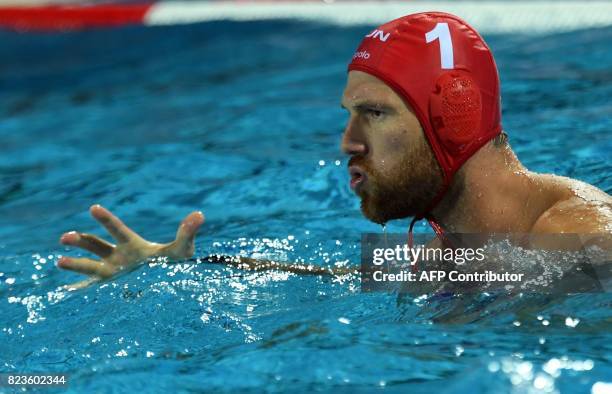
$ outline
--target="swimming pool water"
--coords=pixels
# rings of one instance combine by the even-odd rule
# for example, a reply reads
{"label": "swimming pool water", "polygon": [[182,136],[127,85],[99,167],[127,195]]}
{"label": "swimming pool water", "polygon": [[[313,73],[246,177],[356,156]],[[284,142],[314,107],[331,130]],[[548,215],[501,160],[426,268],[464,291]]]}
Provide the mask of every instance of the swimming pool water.
{"label": "swimming pool water", "polygon": [[[215,252],[238,253],[319,264],[358,264],[360,233],[382,230],[361,217],[358,200],[349,190],[345,158],[339,152],[339,141],[346,117],[339,105],[348,60],[368,26],[346,28],[280,20],[276,22],[219,22],[185,26],[51,34],[0,33],[0,117],[0,372],[62,372],[70,375],[69,392],[121,392],[129,390],[193,392],[246,390],[370,392],[377,391],[507,393],[539,392],[588,393],[612,381],[611,294],[585,294],[565,297],[529,296],[508,298],[483,295],[434,301],[421,298],[398,304],[395,294],[361,294],[358,278],[331,279],[275,273],[255,273],[206,264],[147,264],[108,283],[69,293],[56,289],[82,277],[53,267],[58,255],[79,255],[58,245],[58,237],[68,229],[104,234],[86,210],[93,202],[105,205],[148,240],[170,241],[182,216],[198,208],[208,217],[197,243],[196,257]],[[502,80],[504,126],[520,159],[529,169],[576,177],[612,193],[612,103],[612,54],[609,50],[612,27],[545,36],[491,35],[485,37],[494,51]],[[406,232],[407,220],[390,223],[387,231]]]}

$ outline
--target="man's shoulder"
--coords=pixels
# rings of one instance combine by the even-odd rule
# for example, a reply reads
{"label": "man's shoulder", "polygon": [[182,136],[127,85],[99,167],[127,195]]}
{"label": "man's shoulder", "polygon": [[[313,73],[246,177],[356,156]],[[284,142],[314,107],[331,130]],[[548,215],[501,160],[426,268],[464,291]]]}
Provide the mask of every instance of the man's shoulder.
{"label": "man's shoulder", "polygon": [[576,233],[580,234],[597,233],[609,233],[612,229],[612,202],[609,195],[603,192],[599,193],[592,192],[588,198],[579,194],[560,199],[540,215],[530,231],[536,233]]}
{"label": "man's shoulder", "polygon": [[[582,247],[595,246],[607,251],[612,251],[612,203],[609,198],[598,200],[587,200],[577,196],[558,201],[540,216],[532,228],[531,232],[541,234],[578,234]],[[563,239],[559,247],[563,248],[572,246],[566,245],[568,239]]]}

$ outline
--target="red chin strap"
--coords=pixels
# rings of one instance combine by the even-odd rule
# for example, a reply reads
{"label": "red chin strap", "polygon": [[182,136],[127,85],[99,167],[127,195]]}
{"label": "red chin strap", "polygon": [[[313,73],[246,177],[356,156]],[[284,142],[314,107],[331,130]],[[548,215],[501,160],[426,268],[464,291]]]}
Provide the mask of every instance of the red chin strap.
{"label": "red chin strap", "polygon": [[[446,235],[444,230],[435,220],[431,214],[427,214],[423,217],[415,216],[412,220],[409,227],[408,238],[408,248],[413,249],[414,245],[414,241],[413,230],[414,224],[424,218],[428,220],[428,222],[434,231],[437,237],[442,241],[443,245],[448,247],[452,247],[452,244]],[[412,267],[412,271],[418,271],[418,263],[419,262],[415,261]]]}
{"label": "red chin strap", "polygon": [[[415,215],[410,224],[408,234],[408,246],[411,250],[414,246],[414,239],[413,230],[415,223],[423,219],[426,219],[437,236],[442,242],[444,246],[450,247],[454,246],[450,240],[441,225],[437,223],[431,212],[444,197],[450,186],[450,182],[446,178],[442,188],[436,197],[432,201],[432,202],[426,210],[424,214]],[[417,272],[418,268],[416,260],[412,270]]]}

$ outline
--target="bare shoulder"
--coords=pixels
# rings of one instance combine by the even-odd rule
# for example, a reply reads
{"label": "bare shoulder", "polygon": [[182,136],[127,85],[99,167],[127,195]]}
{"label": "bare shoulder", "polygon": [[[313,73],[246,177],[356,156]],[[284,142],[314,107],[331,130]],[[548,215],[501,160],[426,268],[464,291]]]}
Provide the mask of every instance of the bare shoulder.
{"label": "bare shoulder", "polygon": [[554,183],[559,190],[560,197],[540,216],[532,228],[532,232],[539,233],[577,233],[581,234],[612,233],[612,197],[596,187],[580,181],[563,177],[549,176],[548,181]]}

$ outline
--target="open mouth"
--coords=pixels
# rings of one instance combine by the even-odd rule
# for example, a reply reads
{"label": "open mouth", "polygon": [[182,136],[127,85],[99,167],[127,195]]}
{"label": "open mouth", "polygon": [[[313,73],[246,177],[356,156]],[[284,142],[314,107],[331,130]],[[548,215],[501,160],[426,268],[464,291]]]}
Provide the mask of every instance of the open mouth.
{"label": "open mouth", "polygon": [[365,172],[358,167],[354,166],[350,166],[349,168],[350,180],[350,186],[352,190],[357,191],[360,186],[364,183],[366,179],[366,175]]}

